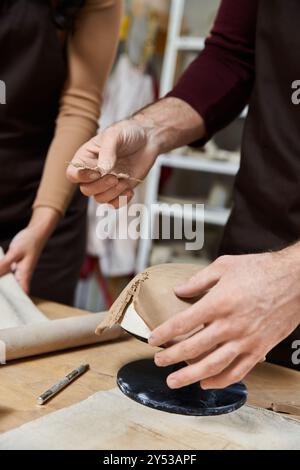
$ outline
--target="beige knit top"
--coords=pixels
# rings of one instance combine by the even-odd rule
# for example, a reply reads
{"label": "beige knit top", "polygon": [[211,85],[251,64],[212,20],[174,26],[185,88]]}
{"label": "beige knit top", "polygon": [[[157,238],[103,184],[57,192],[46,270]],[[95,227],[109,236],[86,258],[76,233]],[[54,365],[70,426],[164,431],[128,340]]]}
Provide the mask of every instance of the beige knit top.
{"label": "beige knit top", "polygon": [[110,71],[114,58],[119,36],[119,32],[122,9],[122,0],[86,0],[75,21],[74,30],[67,40],[68,76],[61,98],[59,112],[56,124],[55,134],[48,152],[41,181],[34,204],[34,208],[42,206],[52,207],[63,214],[68,206],[75,188],[66,178],[66,162],[71,160],[79,147],[96,133],[97,129],[104,85]]}

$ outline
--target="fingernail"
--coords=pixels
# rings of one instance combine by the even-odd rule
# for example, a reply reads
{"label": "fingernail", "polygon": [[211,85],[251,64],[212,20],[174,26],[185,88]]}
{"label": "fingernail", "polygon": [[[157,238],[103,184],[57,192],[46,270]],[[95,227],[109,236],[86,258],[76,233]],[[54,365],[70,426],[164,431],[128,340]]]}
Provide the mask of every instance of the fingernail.
{"label": "fingernail", "polygon": [[161,341],[158,336],[151,335],[148,341],[151,346],[153,346],[157,347],[161,346]]}
{"label": "fingernail", "polygon": [[209,383],[204,382],[200,382],[200,387],[204,390],[208,390],[214,388],[210,385],[209,384]]}
{"label": "fingernail", "polygon": [[174,288],[175,292],[176,293],[180,295],[182,292],[183,294],[186,289],[186,286],[185,285],[181,285]]}
{"label": "fingernail", "polygon": [[90,171],[88,175],[88,176],[91,181],[96,181],[94,180],[100,179],[100,174],[93,171]]}
{"label": "fingernail", "polygon": [[168,378],[167,379],[167,383],[168,387],[172,389],[177,387],[178,383],[176,379],[172,377]]}
{"label": "fingernail", "polygon": [[151,334],[148,340],[148,342],[150,345],[154,344],[155,340],[155,336],[152,334]]}
{"label": "fingernail", "polygon": [[14,273],[16,272],[17,268],[17,263],[15,262],[13,262],[11,266],[11,272]]}
{"label": "fingernail", "polygon": [[111,165],[106,165],[102,163],[100,164],[102,165],[98,165],[100,169],[103,176],[110,173],[112,170],[112,169]]}
{"label": "fingernail", "polygon": [[155,355],[154,360],[156,365],[159,366],[163,366],[163,360],[159,355]]}

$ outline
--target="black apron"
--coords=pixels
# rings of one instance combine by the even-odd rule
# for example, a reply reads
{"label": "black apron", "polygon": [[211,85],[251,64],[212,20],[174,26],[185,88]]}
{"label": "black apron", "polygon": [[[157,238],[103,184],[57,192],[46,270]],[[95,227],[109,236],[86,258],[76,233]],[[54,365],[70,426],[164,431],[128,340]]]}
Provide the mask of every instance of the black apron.
{"label": "black apron", "polygon": [[[53,8],[50,0],[0,0],[0,79],[6,83],[6,104],[0,106],[0,244],[6,251],[12,238],[28,224],[32,211],[32,206],[40,181],[48,149],[54,134],[55,122],[59,106],[59,100],[66,78],[66,66],[63,47],[59,39],[54,22]],[[43,252],[32,281],[31,294],[39,297],[71,304],[85,249],[85,222],[86,200],[77,192],[64,219],[60,223]]]}
{"label": "black apron", "polygon": [[[230,254],[254,253],[280,249],[300,240],[300,106],[292,104],[292,83],[300,77],[300,0],[260,0],[258,10],[256,41],[256,76],[243,138],[241,164],[235,185],[233,210],[224,234],[220,252]],[[292,363],[292,344],[295,339],[300,339],[300,327],[293,334],[270,352],[268,359],[272,362],[296,369],[300,366]]]}

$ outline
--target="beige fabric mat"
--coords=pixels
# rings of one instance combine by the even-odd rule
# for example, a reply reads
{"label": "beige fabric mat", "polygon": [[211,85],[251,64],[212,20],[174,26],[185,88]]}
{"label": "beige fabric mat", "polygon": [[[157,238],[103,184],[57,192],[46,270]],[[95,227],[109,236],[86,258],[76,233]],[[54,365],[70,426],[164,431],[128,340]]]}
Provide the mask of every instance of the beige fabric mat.
{"label": "beige fabric mat", "polygon": [[242,408],[231,414],[212,417],[188,417],[170,414],[144,407],[127,398],[117,388],[109,391],[102,391],[77,404],[52,413],[8,432],[0,435],[0,449],[105,449],[109,450],[122,449],[163,449],[168,450],[197,449],[300,449],[300,423],[272,412],[248,406]]}

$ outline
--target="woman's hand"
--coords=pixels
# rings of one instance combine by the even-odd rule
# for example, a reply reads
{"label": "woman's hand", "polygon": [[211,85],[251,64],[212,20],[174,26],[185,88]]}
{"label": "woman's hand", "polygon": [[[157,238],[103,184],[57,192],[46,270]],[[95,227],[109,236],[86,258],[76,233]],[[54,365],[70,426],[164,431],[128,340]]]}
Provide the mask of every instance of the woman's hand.
{"label": "woman's hand", "polygon": [[59,213],[54,209],[46,207],[37,207],[34,211],[30,222],[28,226],[17,234],[12,240],[8,250],[3,259],[0,260],[0,276],[13,271],[17,280],[24,291],[29,294],[30,283],[33,273],[42,251],[47,241],[57,224],[60,217]]}
{"label": "woman's hand", "polygon": [[[167,382],[170,388],[179,388],[200,381],[203,388],[222,388],[240,380],[259,362],[263,359],[270,350],[297,328],[300,322],[300,243],[279,252],[262,254],[221,257],[209,266],[201,271],[186,284],[175,289],[176,294],[181,297],[192,297],[208,291],[202,298],[183,312],[177,315],[154,330],[149,340],[150,345],[157,346],[165,344],[183,335],[190,336],[155,354],[155,363],[159,366],[166,366],[184,361],[190,364],[178,371],[169,375]],[[293,351],[291,345],[291,357]]]}

